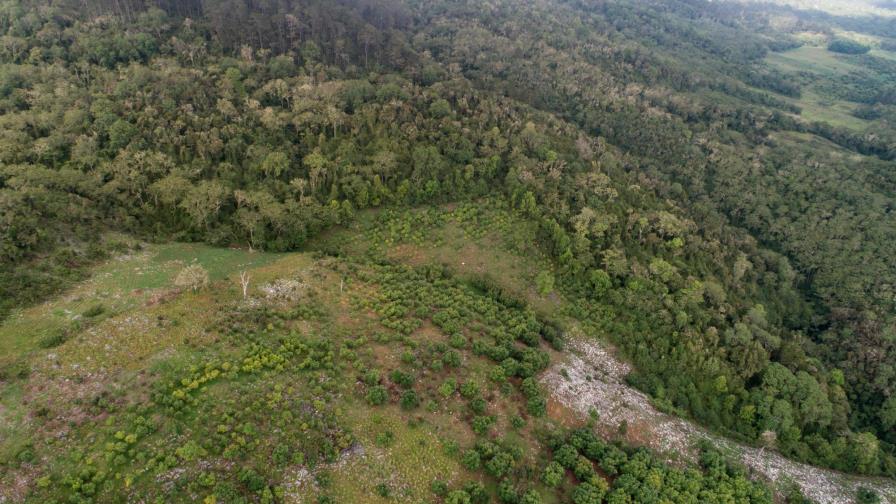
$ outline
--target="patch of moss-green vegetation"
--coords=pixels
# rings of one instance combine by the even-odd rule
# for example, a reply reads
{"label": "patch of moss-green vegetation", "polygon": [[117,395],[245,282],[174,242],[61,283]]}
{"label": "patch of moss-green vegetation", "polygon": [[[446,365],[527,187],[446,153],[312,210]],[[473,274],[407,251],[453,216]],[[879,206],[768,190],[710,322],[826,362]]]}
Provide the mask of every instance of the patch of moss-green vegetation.
{"label": "patch of moss-green vegetation", "polygon": [[35,306],[14,310],[0,325],[0,363],[12,361],[23,353],[36,349],[58,347],[77,332],[96,325],[119,314],[164,296],[163,291],[174,288],[174,279],[186,265],[199,264],[208,271],[210,279],[219,280],[241,269],[248,269],[273,262],[278,258],[276,254],[210,247],[205,245],[173,243],[160,245],[144,245],[93,268],[87,280],[66,291],[61,297]]}

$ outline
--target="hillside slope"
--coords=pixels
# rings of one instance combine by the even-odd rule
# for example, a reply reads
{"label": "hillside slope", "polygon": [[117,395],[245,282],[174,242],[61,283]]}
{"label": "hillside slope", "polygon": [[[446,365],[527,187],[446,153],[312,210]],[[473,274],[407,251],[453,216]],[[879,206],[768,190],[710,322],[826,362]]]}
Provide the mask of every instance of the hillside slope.
{"label": "hillside slope", "polygon": [[[463,208],[445,211],[436,222],[383,236],[375,217],[360,229],[338,231],[320,245],[339,252],[340,258],[304,253],[277,255],[176,244],[147,247],[99,267],[91,279],[62,298],[13,315],[0,331],[57,314],[69,328],[60,345],[19,355],[29,372],[7,380],[2,405],[2,452],[16,454],[2,481],[4,502],[153,500],[223,502],[255,501],[300,502],[424,502],[464,494],[515,492],[533,502],[561,502],[592,486],[576,464],[556,483],[547,484],[550,464],[565,464],[563,437],[595,431],[625,447],[647,446],[658,455],[607,447],[603,455],[594,455],[602,478],[618,472],[617,478],[591,483],[600,495],[639,499],[651,484],[636,468],[645,463],[668,478],[659,494],[680,499],[699,488],[701,499],[719,500],[727,493],[750,502],[772,502],[758,487],[743,495],[743,473],[719,465],[696,441],[705,436],[724,452],[743,449],[748,469],[757,468],[746,456],[756,452],[655,411],[645,396],[620,383],[627,366],[604,352],[594,361],[599,340],[581,341],[580,321],[565,315],[557,334],[541,314],[569,312],[569,301],[555,293],[540,293],[529,276],[539,263],[537,248],[527,254],[504,242],[501,220],[523,230],[525,221],[499,212],[486,225],[465,220]],[[808,484],[801,466],[787,463],[775,474],[756,472],[780,492],[789,492],[791,480],[821,502],[841,502],[854,494],[857,479],[822,479],[827,486]],[[195,292],[173,285],[183,268],[199,264],[215,279]],[[495,363],[495,353],[507,331],[518,334],[517,357]],[[863,480],[862,484],[892,499],[892,484]],[[706,479],[694,480],[695,472],[676,472],[701,463]],[[555,407],[555,399],[580,412],[578,419]],[[483,292],[484,278],[499,271],[502,276]],[[683,475],[691,482],[677,490],[673,479]],[[240,276],[250,281],[244,298]],[[628,421],[628,432],[618,430],[621,420]],[[541,330],[535,341],[526,331]]]}
{"label": "hillside slope", "polygon": [[556,402],[586,418],[594,411],[600,412],[599,429],[608,434],[618,434],[619,425],[625,425],[625,437],[633,442],[647,446],[673,460],[693,461],[697,458],[693,451],[700,442],[707,442],[741,464],[757,477],[773,482],[783,488],[793,484],[807,497],[820,504],[833,504],[850,502],[861,488],[872,488],[881,496],[881,502],[896,502],[896,483],[889,479],[860,478],[795,462],[783,457],[768,446],[759,448],[740,444],[713,434],[687,421],[657,410],[651,403],[649,397],[625,384],[625,378],[630,368],[597,340],[579,338],[570,342],[571,356],[553,365],[540,379]]}
{"label": "hillside slope", "polygon": [[[164,499],[279,502],[287,498],[404,499],[613,502],[727,498],[765,503],[772,495],[711,448],[692,458],[692,468],[663,465],[657,454],[556,424],[536,375],[564,356],[562,337],[575,328],[612,346],[631,367],[625,383],[663,410],[714,436],[798,463],[854,474],[839,495],[875,500],[851,481],[896,476],[896,61],[896,18],[827,14],[752,2],[688,0],[436,0],[183,0],[0,1],[0,391],[3,400],[0,466],[16,500],[77,502]],[[430,457],[435,465],[415,476],[415,466],[393,461],[394,482],[373,467],[393,448],[409,461]],[[329,475],[323,466],[368,472],[366,488]],[[777,486],[778,497],[802,503],[798,489]],[[457,439],[436,456],[432,439]],[[427,481],[444,472],[455,483]],[[478,378],[464,390],[464,373]]]}

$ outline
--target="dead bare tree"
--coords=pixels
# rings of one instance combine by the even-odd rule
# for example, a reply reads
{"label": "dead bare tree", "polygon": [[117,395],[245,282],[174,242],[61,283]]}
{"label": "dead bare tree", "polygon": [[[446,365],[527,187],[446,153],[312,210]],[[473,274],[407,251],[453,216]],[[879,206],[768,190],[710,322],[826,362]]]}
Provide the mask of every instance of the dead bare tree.
{"label": "dead bare tree", "polygon": [[242,293],[244,300],[247,296],[248,292],[248,288],[251,277],[247,271],[240,271],[240,284],[242,289]]}

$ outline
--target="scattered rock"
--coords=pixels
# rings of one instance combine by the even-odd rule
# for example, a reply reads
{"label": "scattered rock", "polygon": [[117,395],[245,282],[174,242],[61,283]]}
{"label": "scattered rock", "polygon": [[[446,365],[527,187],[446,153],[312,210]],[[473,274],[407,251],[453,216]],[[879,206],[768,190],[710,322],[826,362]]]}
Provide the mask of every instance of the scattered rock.
{"label": "scattered rock", "polygon": [[269,300],[282,301],[297,301],[302,298],[307,289],[307,284],[301,280],[291,279],[279,279],[275,281],[261,286],[260,285],[259,290],[264,293]]}
{"label": "scattered rock", "polygon": [[686,420],[661,412],[654,407],[647,395],[625,384],[625,377],[632,367],[616,358],[611,350],[592,339],[579,337],[569,340],[569,353],[565,362],[557,363],[544,374],[541,381],[551,392],[553,399],[587,419],[593,409],[599,414],[601,428],[605,431],[614,430],[624,422],[628,427],[629,437],[661,453],[665,453],[671,461],[682,456],[694,462],[696,442],[706,439],[725,452],[734,454],[741,463],[755,474],[774,483],[797,485],[805,495],[820,504],[839,504],[853,502],[858,488],[862,486],[875,489],[884,503],[896,504],[896,482],[880,478],[864,478],[815,467],[790,460],[773,451],[746,446],[716,435]]}

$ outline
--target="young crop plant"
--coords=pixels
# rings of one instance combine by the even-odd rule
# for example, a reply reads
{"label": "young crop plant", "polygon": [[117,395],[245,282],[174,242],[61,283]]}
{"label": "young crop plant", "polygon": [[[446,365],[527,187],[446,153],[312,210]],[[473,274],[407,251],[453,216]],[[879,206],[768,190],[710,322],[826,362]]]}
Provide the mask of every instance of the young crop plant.
{"label": "young crop plant", "polygon": [[477,470],[481,465],[481,457],[479,453],[476,449],[469,449],[464,452],[461,462],[464,467],[471,471]]}
{"label": "young crop plant", "polygon": [[420,403],[420,399],[418,395],[415,391],[411,390],[405,390],[402,394],[399,403],[402,408],[406,410],[412,410],[418,407]]}
{"label": "young crop plant", "polygon": [[556,461],[551,461],[544,469],[541,480],[547,487],[557,487],[562,481],[565,474],[565,470],[561,464]]}
{"label": "young crop plant", "polygon": [[369,389],[367,393],[365,398],[368,404],[375,406],[384,405],[389,399],[389,395],[387,390],[384,386],[380,385],[375,385]]}
{"label": "young crop plant", "polygon": [[471,424],[473,431],[477,434],[481,436],[486,434],[496,422],[496,417],[492,416],[482,415],[478,415],[473,417]]}
{"label": "young crop plant", "polygon": [[441,396],[447,399],[453,395],[457,389],[457,386],[456,382],[453,378],[449,378],[440,385],[438,391]]}

